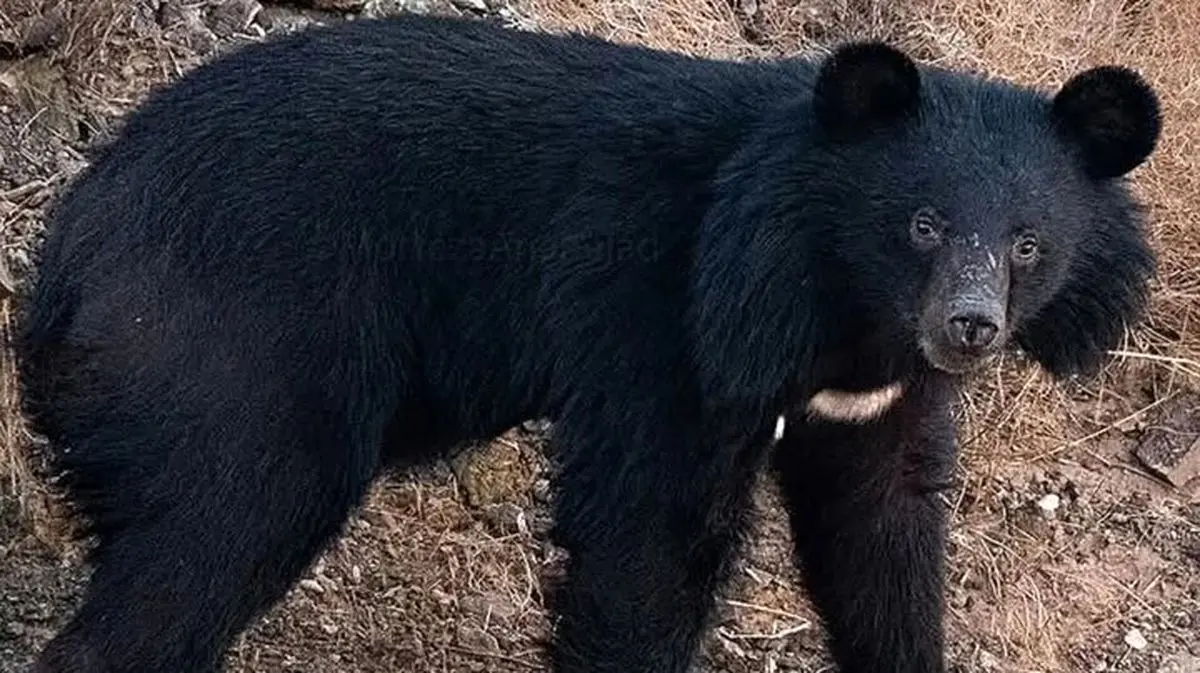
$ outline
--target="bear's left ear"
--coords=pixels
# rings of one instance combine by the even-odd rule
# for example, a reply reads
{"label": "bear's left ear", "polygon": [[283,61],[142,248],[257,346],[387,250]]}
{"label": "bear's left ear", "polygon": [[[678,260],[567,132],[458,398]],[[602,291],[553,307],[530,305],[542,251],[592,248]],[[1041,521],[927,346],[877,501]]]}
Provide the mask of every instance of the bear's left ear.
{"label": "bear's left ear", "polygon": [[1155,148],[1161,129],[1160,107],[1156,94],[1140,76],[1131,70],[1120,66],[1102,66],[1082,72],[1068,81],[1055,96],[1052,103],[1051,114],[1059,132],[1079,147],[1084,169],[1094,179],[1109,179],[1124,175],[1144,162]]}
{"label": "bear's left ear", "polygon": [[836,49],[822,64],[814,86],[813,101],[814,110],[818,123],[825,128],[840,133],[850,133],[895,121],[915,110],[919,101],[921,78],[916,64],[901,51],[880,42],[848,43]]}

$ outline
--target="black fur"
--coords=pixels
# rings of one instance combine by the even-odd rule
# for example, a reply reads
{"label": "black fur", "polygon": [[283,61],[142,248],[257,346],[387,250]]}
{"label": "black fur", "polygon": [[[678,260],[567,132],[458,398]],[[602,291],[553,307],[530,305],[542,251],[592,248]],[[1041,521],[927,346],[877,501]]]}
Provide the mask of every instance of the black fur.
{"label": "black fur", "polygon": [[946,510],[937,494],[951,484],[955,462],[955,427],[948,412],[956,397],[955,382],[944,374],[930,372],[910,380],[907,392],[883,418],[870,426],[809,421],[795,413],[775,451],[774,465],[788,511],[802,573],[814,602],[826,622],[832,652],[842,671],[916,673],[942,670],[942,587]]}
{"label": "black fur", "polygon": [[[720,63],[575,37],[524,34],[477,22],[409,17],[320,29],[258,45],[197,69],[149,99],[62,199],[50,228],[18,347],[27,408],[39,431],[50,437],[71,494],[95,535],[94,573],[84,605],[38,660],[37,673],[211,673],[236,633],[280,597],[340,526],[381,468],[424,463],[463,440],[491,437],[527,418],[551,417],[558,462],[555,538],[571,551],[568,579],[557,595],[556,673],[680,673],[687,668],[744,526],[753,476],[768,463],[773,421],[825,386],[852,390],[903,379],[910,390],[900,406],[874,424],[853,428],[811,424],[795,413],[775,459],[796,528],[798,551],[843,671],[942,671],[940,574],[945,518],[931,492],[945,483],[955,451],[949,409],[956,383],[921,355],[918,320],[940,253],[909,245],[909,218],[920,207],[937,207],[950,241],[973,236],[1003,253],[1016,229],[1035,227],[1044,239],[1040,263],[1013,275],[1009,319],[1021,341],[1056,374],[1100,357],[1136,313],[1152,261],[1124,186],[1090,176],[1073,159],[1097,134],[1061,135],[1044,94],[913,65],[890,48],[850,46],[826,62]],[[1132,110],[1130,89],[1088,96],[1082,80],[1068,122],[1103,117],[1085,101]],[[1133,114],[1128,129],[1149,128]]]}
{"label": "black fur", "polygon": [[1160,107],[1148,84],[1137,73],[1115,66],[1100,66],[1081,73],[1067,82],[1053,100],[1053,112],[1064,134],[1079,144],[1082,161],[1088,174],[1097,179],[1113,178],[1125,174],[1146,160],[1155,148],[1161,129]]}
{"label": "black fur", "polygon": [[850,135],[869,132],[877,126],[892,123],[906,114],[912,113],[919,102],[920,75],[915,63],[901,52],[889,46],[877,43],[848,44],[831,55],[814,85],[813,102],[815,117],[825,128]]}

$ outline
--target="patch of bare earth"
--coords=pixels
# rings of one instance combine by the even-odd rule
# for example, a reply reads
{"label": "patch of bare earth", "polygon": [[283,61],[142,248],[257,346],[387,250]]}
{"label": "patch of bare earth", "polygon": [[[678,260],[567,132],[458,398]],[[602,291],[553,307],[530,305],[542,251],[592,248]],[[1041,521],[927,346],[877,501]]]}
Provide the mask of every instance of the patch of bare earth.
{"label": "patch of bare earth", "polygon": [[[716,56],[758,58],[818,49],[845,38],[878,37],[898,42],[927,62],[965,67],[1053,88],[1082,66],[1117,61],[1140,68],[1163,94],[1166,135],[1155,158],[1134,177],[1147,203],[1161,267],[1149,320],[1133,331],[1105,376],[1084,386],[1055,386],[1025,363],[1007,362],[963,396],[963,449],[958,488],[947,496],[954,513],[948,578],[950,655],[956,671],[1191,673],[1200,672],[1200,479],[1191,454],[1200,434],[1200,235],[1195,199],[1200,190],[1200,44],[1194,38],[1200,6],[1188,0],[654,0],[314,0],[282,6],[247,0],[7,0],[0,9],[0,283],[19,288],[29,276],[47,206],[86,161],[86,146],[110,134],[147,91],[202,61],[264,35],[352,17],[408,10],[475,15],[531,29],[589,31],[619,40]],[[230,672],[298,671],[544,671],[548,580],[560,573],[558,554],[544,542],[548,520],[541,432],[515,430],[468,459],[381,481],[342,537],[282,602],[248,632],[229,655]],[[86,575],[48,482],[40,478],[40,453],[17,413],[10,355],[0,350],[0,673],[20,672],[73,609]],[[704,647],[701,669],[734,673],[829,670],[819,628],[791,564],[789,534],[770,483],[758,494],[760,520]],[[13,309],[5,291],[0,316],[7,331]]]}

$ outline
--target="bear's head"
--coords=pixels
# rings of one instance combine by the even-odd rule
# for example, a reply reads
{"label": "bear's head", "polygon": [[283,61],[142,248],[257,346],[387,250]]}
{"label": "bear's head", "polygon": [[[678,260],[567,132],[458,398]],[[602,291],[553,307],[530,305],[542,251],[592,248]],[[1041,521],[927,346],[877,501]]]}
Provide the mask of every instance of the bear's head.
{"label": "bear's head", "polygon": [[1124,184],[1125,176],[1151,155],[1160,134],[1160,108],[1153,90],[1132,70],[1111,65],[1080,72],[1053,94],[945,69],[919,66],[899,51],[877,42],[843,45],[810,70],[812,97],[780,106],[717,179],[715,201],[702,227],[696,274],[697,333],[708,392],[722,398],[760,394],[785,383],[783,358],[820,358],[819,348],[847,344],[867,361],[882,361],[897,374],[920,363],[957,375],[971,371],[1007,346],[1019,345],[1056,377],[1093,372],[1142,310],[1154,261],[1143,230],[1141,210]]}
{"label": "bear's head", "polygon": [[846,298],[910,334],[925,359],[936,368],[958,374],[974,368],[1007,344],[1020,344],[1054,375],[1090,372],[1141,309],[1153,264],[1136,205],[1120,180],[1152,153],[1160,131],[1159,105],[1153,92],[1136,73],[1122,67],[1098,67],[1076,75],[1051,97],[1008,84],[935,69],[919,69],[908,57],[889,47],[870,43],[842,46],[818,70],[812,103],[819,148],[842,177],[834,198],[826,197],[835,245],[827,250],[848,272]]}

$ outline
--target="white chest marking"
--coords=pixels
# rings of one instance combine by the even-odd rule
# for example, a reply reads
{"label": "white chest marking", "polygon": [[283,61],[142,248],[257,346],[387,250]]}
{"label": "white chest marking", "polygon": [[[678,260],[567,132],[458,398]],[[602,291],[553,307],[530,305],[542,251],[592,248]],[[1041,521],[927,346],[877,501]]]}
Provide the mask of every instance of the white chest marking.
{"label": "white chest marking", "polygon": [[[809,417],[844,423],[866,423],[877,419],[890,409],[903,395],[903,383],[895,382],[886,386],[872,390],[857,392],[851,392],[828,389],[817,392],[810,400],[807,406]],[[781,425],[777,423],[777,434],[779,434]]]}

